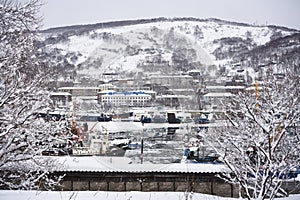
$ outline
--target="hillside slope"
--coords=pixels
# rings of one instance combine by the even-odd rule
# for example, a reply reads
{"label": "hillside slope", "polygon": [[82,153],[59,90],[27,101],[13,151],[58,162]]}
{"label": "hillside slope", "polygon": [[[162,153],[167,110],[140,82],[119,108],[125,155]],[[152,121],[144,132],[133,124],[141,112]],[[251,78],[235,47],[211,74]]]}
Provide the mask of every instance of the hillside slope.
{"label": "hillside slope", "polygon": [[[177,73],[180,71],[185,72],[191,70],[199,70],[204,73],[209,73],[211,66],[227,65],[233,62],[238,62],[247,58],[252,58],[257,56],[258,49],[265,48],[273,49],[273,43],[275,44],[283,38],[289,36],[299,38],[299,31],[283,27],[269,26],[253,26],[246,24],[231,22],[215,19],[175,18],[173,19],[161,18],[124,21],[102,23],[91,25],[85,25],[53,28],[41,32],[43,41],[40,45],[43,50],[45,57],[50,58],[56,68],[60,73],[62,77],[69,77],[74,80],[79,76],[86,76],[98,79],[105,73],[110,72],[122,74],[127,73],[135,73],[148,71],[153,73],[153,66],[160,66],[154,68],[162,73]],[[280,51],[279,47],[276,51]]]}

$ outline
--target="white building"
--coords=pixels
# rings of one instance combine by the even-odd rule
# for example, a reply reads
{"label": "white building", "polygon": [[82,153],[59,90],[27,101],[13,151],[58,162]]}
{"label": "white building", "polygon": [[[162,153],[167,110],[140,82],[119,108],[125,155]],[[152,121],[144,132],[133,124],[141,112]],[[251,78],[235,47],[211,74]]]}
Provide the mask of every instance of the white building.
{"label": "white building", "polygon": [[51,94],[50,92],[50,97],[53,102],[53,103],[55,107],[55,108],[59,108],[64,109],[68,108],[70,104],[72,101],[72,97],[70,93],[66,92],[52,92]]}
{"label": "white building", "polygon": [[121,92],[118,92],[110,90],[111,91],[104,91],[98,92],[98,99],[99,103],[104,104],[108,104],[112,106],[147,106],[153,99],[153,91],[144,92],[144,91]]}
{"label": "white building", "polygon": [[219,105],[221,101],[222,102],[223,102],[227,100],[228,102],[234,95],[234,94],[227,92],[223,92],[225,93],[208,93],[204,95],[204,101],[208,104],[215,105],[213,104]]}
{"label": "white building", "polygon": [[67,92],[71,94],[73,96],[95,96],[95,97],[97,96],[97,92],[102,90],[101,89],[100,87],[62,87],[57,89],[59,90],[57,91],[62,92]]}
{"label": "white building", "polygon": [[111,90],[112,90],[116,87],[114,85],[110,84],[101,84],[100,86],[99,84],[100,91]]}

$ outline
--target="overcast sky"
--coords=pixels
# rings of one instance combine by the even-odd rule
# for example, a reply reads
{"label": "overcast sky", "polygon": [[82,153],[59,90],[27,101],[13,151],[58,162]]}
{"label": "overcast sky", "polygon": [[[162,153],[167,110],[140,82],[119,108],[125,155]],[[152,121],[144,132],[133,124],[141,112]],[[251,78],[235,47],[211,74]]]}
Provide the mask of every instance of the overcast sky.
{"label": "overcast sky", "polygon": [[300,0],[42,0],[44,4],[41,9],[41,15],[43,18],[43,29],[52,27],[82,24],[88,24],[118,20],[137,19],[159,17],[178,17],[217,18],[232,21],[263,25],[268,24],[284,26],[300,30]]}

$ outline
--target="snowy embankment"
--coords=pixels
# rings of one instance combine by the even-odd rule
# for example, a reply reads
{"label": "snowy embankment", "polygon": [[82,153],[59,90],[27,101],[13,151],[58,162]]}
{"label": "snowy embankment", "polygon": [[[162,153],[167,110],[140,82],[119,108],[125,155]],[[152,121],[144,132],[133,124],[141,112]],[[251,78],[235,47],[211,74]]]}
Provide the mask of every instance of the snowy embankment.
{"label": "snowy embankment", "polygon": [[[139,200],[143,199],[152,200],[163,200],[167,199],[182,200],[188,199],[199,200],[233,200],[238,198],[229,198],[221,197],[210,195],[195,193],[173,192],[115,192],[93,191],[65,191],[61,192],[45,191],[12,191],[2,190],[0,193],[0,199],[3,200],[17,200],[15,199],[22,200],[24,199],[29,200],[97,200],[101,199],[112,200]],[[284,198],[280,198],[278,199],[293,200],[300,200],[300,195],[291,195],[290,197]]]}

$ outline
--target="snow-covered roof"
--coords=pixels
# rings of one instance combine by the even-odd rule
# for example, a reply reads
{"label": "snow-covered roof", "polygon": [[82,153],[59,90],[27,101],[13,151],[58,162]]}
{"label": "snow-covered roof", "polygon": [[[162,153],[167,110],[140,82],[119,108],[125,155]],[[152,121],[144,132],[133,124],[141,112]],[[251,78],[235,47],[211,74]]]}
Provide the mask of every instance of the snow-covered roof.
{"label": "snow-covered roof", "polygon": [[116,92],[115,90],[101,90],[103,91],[99,91],[98,94],[104,94]]}
{"label": "snow-covered roof", "polygon": [[157,92],[150,90],[144,90],[132,91],[128,91],[118,92],[114,90],[104,90],[99,92],[98,93],[98,94],[107,95],[140,95],[138,96],[145,95],[154,94]]}
{"label": "snow-covered roof", "polygon": [[[248,91],[255,91],[256,89],[256,87],[252,86],[245,89]],[[257,87],[258,90],[262,90],[264,88],[262,87]]]}
{"label": "snow-covered roof", "polygon": [[61,90],[98,90],[102,88],[98,87],[61,87],[57,89],[60,91]]}
{"label": "snow-covered roof", "polygon": [[51,91],[50,96],[70,96],[72,95],[68,92],[52,92]]}
{"label": "snow-covered roof", "polygon": [[158,98],[156,99],[170,98],[179,98],[186,99],[191,98],[189,96],[185,95],[161,95],[156,97]]}
{"label": "snow-covered roof", "polygon": [[165,78],[194,78],[192,76],[188,75],[157,75],[159,76],[155,75],[157,76],[152,76],[150,77],[155,79],[156,78],[160,79]]}
{"label": "snow-covered roof", "polygon": [[203,96],[205,97],[228,97],[235,96],[233,94],[228,92],[223,92],[225,93],[208,93]]}
{"label": "snow-covered roof", "polygon": [[226,171],[226,167],[222,164],[202,163],[183,163],[161,164],[154,164],[150,163],[138,164],[130,164],[130,158],[122,157],[109,157],[91,156],[77,157],[69,156],[64,157],[58,157],[58,162],[64,165],[56,171],[84,172],[119,172],[140,173],[149,172],[170,173],[174,172],[179,173],[218,173]]}
{"label": "snow-covered roof", "polygon": [[[89,122],[77,121],[77,123],[87,123],[89,129],[94,126],[93,131],[95,132],[97,131],[106,133],[105,132],[107,131],[109,133],[123,132],[132,131],[137,131],[142,133],[144,131],[142,130],[157,128],[179,127],[186,127],[187,123],[174,124],[164,123],[147,123],[143,124],[140,122],[126,121],[122,121],[112,120],[114,121],[104,122],[96,122],[98,121],[93,122]],[[195,125],[191,123],[188,125],[192,126]],[[201,126],[198,123],[197,126]]]}
{"label": "snow-covered roof", "polygon": [[98,99],[97,96],[76,96],[76,100],[78,101],[83,100],[97,100]]}
{"label": "snow-covered roof", "polygon": [[99,130],[103,132],[103,129],[107,130],[109,133],[125,131],[142,131],[143,128],[142,123],[124,122],[121,123],[117,121],[112,121],[108,122],[100,122],[95,126],[94,130]]}
{"label": "snow-covered roof", "polygon": [[223,90],[228,89],[243,89],[246,87],[244,86],[228,86],[219,85],[215,86],[206,86],[207,89],[225,89]]}

